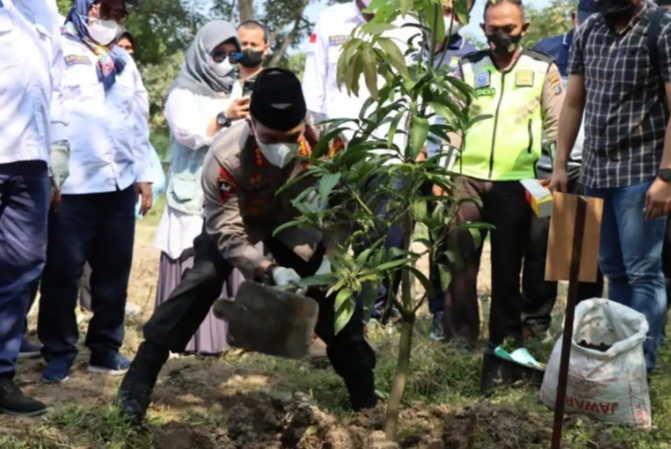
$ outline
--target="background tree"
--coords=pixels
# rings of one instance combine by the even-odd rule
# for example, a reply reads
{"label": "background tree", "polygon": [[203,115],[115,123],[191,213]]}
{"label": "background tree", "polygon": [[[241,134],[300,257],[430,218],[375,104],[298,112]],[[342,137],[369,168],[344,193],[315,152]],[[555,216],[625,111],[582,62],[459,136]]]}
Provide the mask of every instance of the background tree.
{"label": "background tree", "polygon": [[522,40],[522,45],[526,48],[531,48],[539,41],[545,38],[563,34],[570,30],[572,26],[570,19],[571,14],[577,7],[577,2],[573,0],[552,0],[550,4],[546,7],[538,9],[533,7],[525,6],[525,10],[526,20],[530,22],[530,26],[526,34]]}

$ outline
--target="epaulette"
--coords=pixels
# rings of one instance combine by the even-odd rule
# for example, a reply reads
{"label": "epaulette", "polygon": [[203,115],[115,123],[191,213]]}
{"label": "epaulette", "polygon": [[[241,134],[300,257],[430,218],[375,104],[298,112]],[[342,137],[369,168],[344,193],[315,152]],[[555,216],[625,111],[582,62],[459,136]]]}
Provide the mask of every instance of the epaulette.
{"label": "epaulette", "polygon": [[532,50],[524,49],[523,54],[532,58],[533,59],[548,63],[549,64],[555,62],[555,59],[550,55],[540,51],[536,50]]}

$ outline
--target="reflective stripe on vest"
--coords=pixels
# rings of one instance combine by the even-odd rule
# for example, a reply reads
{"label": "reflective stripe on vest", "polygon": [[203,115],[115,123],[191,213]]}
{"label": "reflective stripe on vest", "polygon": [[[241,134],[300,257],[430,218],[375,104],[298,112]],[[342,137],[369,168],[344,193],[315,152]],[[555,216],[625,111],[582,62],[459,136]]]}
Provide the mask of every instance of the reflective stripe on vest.
{"label": "reflective stripe on vest", "polygon": [[[464,81],[475,89],[475,96],[469,111],[470,120],[482,115],[491,115],[491,117],[477,122],[471,127],[466,136],[461,157],[461,174],[475,178],[499,181],[518,180],[536,177],[535,171],[536,163],[541,155],[543,126],[541,99],[549,63],[522,53],[515,65],[509,72],[499,72],[488,55],[474,62],[465,59],[462,64],[462,72]],[[459,166],[455,165],[457,172]]]}

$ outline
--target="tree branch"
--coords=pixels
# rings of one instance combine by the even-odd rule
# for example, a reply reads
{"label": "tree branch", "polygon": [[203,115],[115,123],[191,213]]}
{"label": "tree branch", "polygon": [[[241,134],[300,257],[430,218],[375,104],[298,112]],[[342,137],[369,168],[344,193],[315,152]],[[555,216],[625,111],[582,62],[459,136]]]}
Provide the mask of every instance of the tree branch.
{"label": "tree branch", "polygon": [[[301,23],[303,19],[303,14],[310,0],[303,0],[301,9],[296,10],[296,12],[292,28],[278,49],[274,51],[268,65],[271,67],[276,66],[297,37],[299,32]],[[273,38],[276,38],[283,26],[277,28],[273,34]]]}

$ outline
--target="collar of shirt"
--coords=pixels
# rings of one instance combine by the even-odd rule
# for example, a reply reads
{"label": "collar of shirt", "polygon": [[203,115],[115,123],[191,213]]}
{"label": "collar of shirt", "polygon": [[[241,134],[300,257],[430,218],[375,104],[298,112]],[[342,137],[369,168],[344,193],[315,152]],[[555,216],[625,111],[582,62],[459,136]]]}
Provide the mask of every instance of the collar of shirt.
{"label": "collar of shirt", "polygon": [[573,38],[574,32],[575,31],[571,30],[565,34],[562,42],[564,46],[569,48],[571,47]]}
{"label": "collar of shirt", "polygon": [[619,32],[612,30],[615,34],[617,34],[621,36],[627,33],[639,22],[640,18],[650,10],[653,6],[653,4],[645,0],[640,3],[638,10],[630,20],[626,27]]}
{"label": "collar of shirt", "polygon": [[450,37],[448,44],[447,49],[453,51],[460,50],[463,48],[465,41],[458,33]]}

